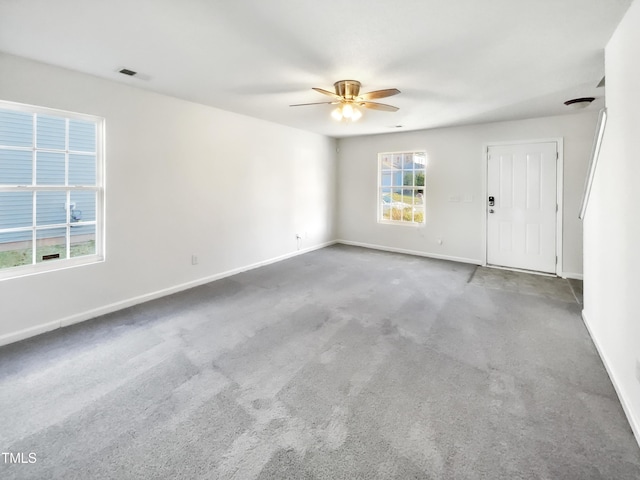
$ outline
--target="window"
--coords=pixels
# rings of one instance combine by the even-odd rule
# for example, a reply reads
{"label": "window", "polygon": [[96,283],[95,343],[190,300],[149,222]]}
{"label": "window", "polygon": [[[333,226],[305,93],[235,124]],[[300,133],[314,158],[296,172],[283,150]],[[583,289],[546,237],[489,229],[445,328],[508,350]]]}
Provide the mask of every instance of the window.
{"label": "window", "polygon": [[411,225],[417,225],[424,224],[425,211],[424,204],[426,161],[426,152],[422,151],[410,152],[382,153],[378,155],[379,167],[379,173],[378,204],[379,208],[378,219],[379,223],[387,223]]}
{"label": "window", "polygon": [[102,170],[103,120],[96,117],[4,102],[0,102],[0,279],[38,271],[56,269],[78,264],[95,262],[102,259],[103,201]]}

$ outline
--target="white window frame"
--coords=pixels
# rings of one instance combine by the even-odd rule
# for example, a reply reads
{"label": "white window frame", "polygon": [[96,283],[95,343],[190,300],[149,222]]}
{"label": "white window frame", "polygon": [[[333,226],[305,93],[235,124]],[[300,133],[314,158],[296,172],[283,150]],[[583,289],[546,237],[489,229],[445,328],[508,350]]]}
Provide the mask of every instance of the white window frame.
{"label": "white window frame", "polygon": [[[35,224],[35,213],[32,223],[32,245],[33,251],[32,264],[4,268],[0,268],[0,281],[39,273],[59,270],[77,266],[103,262],[105,258],[104,249],[105,189],[104,156],[105,119],[97,116],[0,100],[0,109],[17,111],[32,114],[34,123],[34,140],[29,147],[0,146],[0,149],[27,151],[32,151],[32,176],[31,185],[7,185],[0,184],[0,192],[67,192],[67,217],[65,223],[50,225],[46,225],[47,229],[58,227],[67,229],[66,237],[67,258],[53,261],[37,263],[35,252],[37,247],[36,234],[38,228]],[[68,126],[69,120],[78,120],[96,123],[96,184],[91,186],[83,185],[67,185],[63,186],[49,185],[36,185],[36,151],[65,152],[65,179],[68,179],[68,162],[69,154],[81,154],[86,152],[69,151],[68,138],[64,150],[44,148],[38,148],[35,141],[37,133],[36,127],[37,115],[44,115],[65,118],[68,133]],[[82,224],[89,225],[95,224],[95,254],[81,256],[70,258],[70,229],[66,227],[70,224],[70,194],[75,191],[96,191],[96,219]],[[2,231],[11,231],[10,228]],[[21,228],[15,230],[25,230]]]}
{"label": "white window frame", "polygon": [[[425,197],[426,181],[427,159],[426,149],[409,150],[378,153],[377,176],[377,222],[380,224],[417,227],[424,227],[426,223],[426,214]],[[384,213],[382,208],[383,200],[382,198],[384,189],[393,189],[393,186],[382,186],[382,164],[384,156],[393,155],[403,155],[405,154],[420,154],[424,156],[425,160],[425,165],[424,169],[425,177],[425,185],[420,187],[423,191],[423,197],[422,210],[423,218],[422,222],[387,219],[383,218]],[[419,186],[407,186],[407,187],[417,191]]]}

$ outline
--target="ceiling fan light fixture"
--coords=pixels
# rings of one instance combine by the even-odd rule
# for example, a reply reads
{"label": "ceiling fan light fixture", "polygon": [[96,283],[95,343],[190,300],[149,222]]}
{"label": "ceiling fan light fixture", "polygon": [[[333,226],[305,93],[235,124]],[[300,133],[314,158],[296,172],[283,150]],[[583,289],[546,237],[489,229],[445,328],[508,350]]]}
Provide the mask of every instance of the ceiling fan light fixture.
{"label": "ceiling fan light fixture", "polygon": [[354,113],[354,109],[352,105],[348,103],[347,103],[342,106],[342,114],[346,119],[350,119]]}
{"label": "ceiling fan light fixture", "polygon": [[332,111],[331,115],[334,120],[339,121],[353,122],[357,121],[362,117],[362,113],[359,109],[348,103],[344,103],[339,106]]}
{"label": "ceiling fan light fixture", "polygon": [[341,121],[343,118],[341,107],[337,107],[339,108],[334,109],[331,114],[332,118],[333,118],[337,121]]}

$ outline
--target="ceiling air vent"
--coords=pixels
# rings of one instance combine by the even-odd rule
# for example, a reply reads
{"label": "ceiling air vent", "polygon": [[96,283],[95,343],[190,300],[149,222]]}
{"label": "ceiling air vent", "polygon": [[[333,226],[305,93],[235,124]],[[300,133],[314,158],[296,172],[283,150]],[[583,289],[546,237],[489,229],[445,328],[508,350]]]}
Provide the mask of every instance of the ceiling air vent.
{"label": "ceiling air vent", "polygon": [[124,68],[120,70],[119,69],[119,73],[130,76],[134,76],[138,73],[137,72]]}

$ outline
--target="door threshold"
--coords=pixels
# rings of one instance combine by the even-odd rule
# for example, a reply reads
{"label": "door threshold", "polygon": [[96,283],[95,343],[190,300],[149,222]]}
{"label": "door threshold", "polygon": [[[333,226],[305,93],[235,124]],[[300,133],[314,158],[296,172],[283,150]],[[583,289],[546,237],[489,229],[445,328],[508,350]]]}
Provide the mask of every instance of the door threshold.
{"label": "door threshold", "polygon": [[542,276],[551,277],[558,277],[558,275],[554,273],[543,272],[539,271],[523,269],[501,266],[496,265],[486,264],[484,267],[517,272],[533,274]]}

